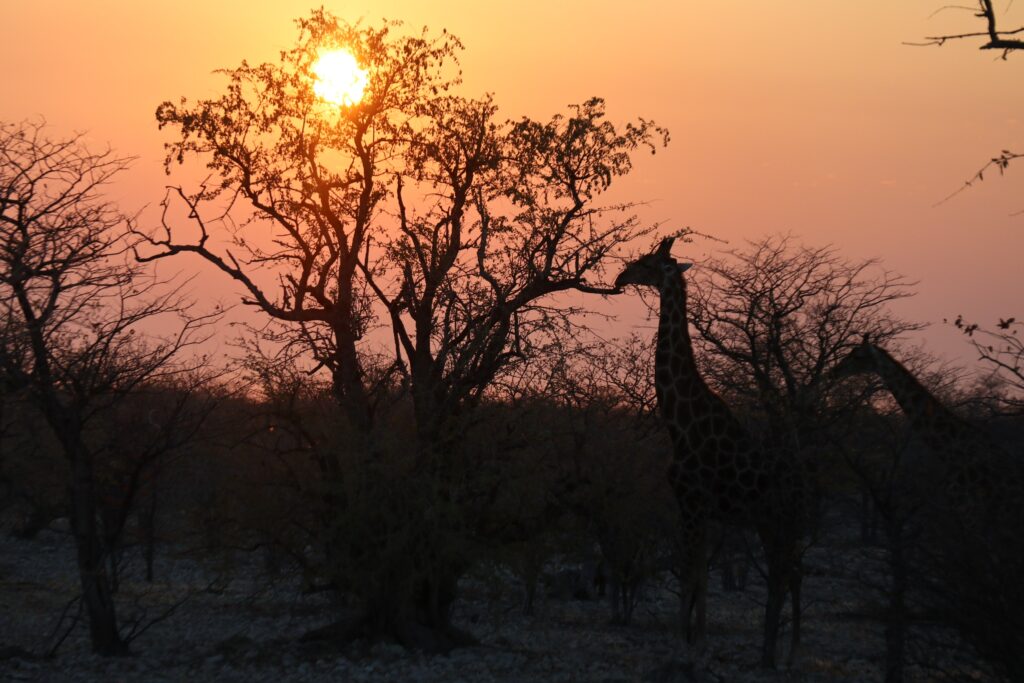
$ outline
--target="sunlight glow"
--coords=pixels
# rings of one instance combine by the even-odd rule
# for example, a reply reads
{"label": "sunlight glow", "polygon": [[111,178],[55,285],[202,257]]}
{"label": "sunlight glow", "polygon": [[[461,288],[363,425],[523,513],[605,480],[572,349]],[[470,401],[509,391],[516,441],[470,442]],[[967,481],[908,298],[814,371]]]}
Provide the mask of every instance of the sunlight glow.
{"label": "sunlight glow", "polygon": [[358,103],[362,98],[368,79],[368,71],[360,68],[354,56],[348,50],[340,49],[321,53],[311,69],[316,79],[313,87],[317,96],[326,101],[339,106],[350,106]]}

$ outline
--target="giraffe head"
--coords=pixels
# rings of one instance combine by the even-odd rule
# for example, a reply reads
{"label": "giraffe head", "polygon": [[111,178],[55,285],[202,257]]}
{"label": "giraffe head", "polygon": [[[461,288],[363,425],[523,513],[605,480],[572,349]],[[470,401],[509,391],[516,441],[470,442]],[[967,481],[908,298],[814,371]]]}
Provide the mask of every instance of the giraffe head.
{"label": "giraffe head", "polygon": [[676,277],[693,265],[689,263],[678,263],[671,255],[670,251],[675,238],[668,237],[662,240],[658,248],[653,252],[627,264],[623,270],[616,279],[615,285],[618,289],[628,284],[649,286],[661,288],[668,278]]}
{"label": "giraffe head", "polygon": [[869,335],[865,334],[862,339],[861,343],[856,346],[834,366],[830,373],[834,380],[875,371],[878,366],[878,355],[880,351],[875,345],[870,342]]}

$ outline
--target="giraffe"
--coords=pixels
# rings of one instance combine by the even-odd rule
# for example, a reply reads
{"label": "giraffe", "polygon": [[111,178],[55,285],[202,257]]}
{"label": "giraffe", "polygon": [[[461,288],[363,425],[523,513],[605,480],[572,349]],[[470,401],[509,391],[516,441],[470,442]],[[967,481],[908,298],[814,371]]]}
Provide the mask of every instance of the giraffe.
{"label": "giraffe", "polygon": [[945,407],[913,374],[881,347],[871,343],[868,335],[864,335],[862,341],[837,363],[830,373],[833,378],[840,379],[861,374],[874,373],[879,377],[907,417],[913,429],[930,449],[940,456],[949,452],[950,448],[981,438],[978,430]]}
{"label": "giraffe", "polygon": [[766,554],[768,593],[764,625],[761,664],[773,669],[783,604],[788,590],[792,606],[791,663],[799,647],[801,571],[800,550],[805,503],[803,475],[792,459],[762,450],[720,397],[709,388],[697,366],[688,327],[686,281],[682,274],[693,264],[677,262],[670,253],[674,238],[669,237],[654,252],[628,264],[615,281],[615,286],[636,285],[655,287],[660,295],[660,312],[655,360],[655,384],[659,408],[674,447],[668,475],[681,515],[682,539],[686,554],[681,587],[684,595],[683,614],[687,639],[691,643],[703,640],[706,630],[706,598],[708,578],[708,534],[711,521],[756,528]]}
{"label": "giraffe", "polygon": [[866,373],[876,373],[904,412],[911,427],[932,456],[900,471],[906,487],[902,493],[914,512],[916,542],[912,546],[914,567],[928,596],[936,601],[938,612],[972,644],[996,656],[1008,672],[1008,680],[1024,680],[1024,661],[1021,657],[1022,633],[1020,578],[1024,575],[1024,546],[1020,531],[1024,526],[1024,463],[1019,452],[1004,451],[984,432],[954,414],[920,383],[917,378],[891,355],[866,337],[831,370],[834,378]]}
{"label": "giraffe", "polygon": [[905,367],[883,348],[871,342],[866,334],[860,343],[835,365],[830,374],[836,379],[869,373],[877,375],[905,414],[912,429],[933,457],[925,466],[914,472],[914,484],[932,505],[941,504],[958,516],[965,529],[973,527],[977,532],[991,521],[981,518],[996,511],[996,501],[1019,500],[1024,488],[1018,480],[1019,476],[1007,453],[984,432],[952,412],[937,398]]}

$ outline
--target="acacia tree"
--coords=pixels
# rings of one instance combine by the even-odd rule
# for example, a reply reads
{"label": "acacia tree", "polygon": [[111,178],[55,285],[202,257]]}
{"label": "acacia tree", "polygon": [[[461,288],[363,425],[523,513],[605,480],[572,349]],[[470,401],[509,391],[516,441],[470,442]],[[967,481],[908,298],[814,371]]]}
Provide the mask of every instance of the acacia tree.
{"label": "acacia tree", "polygon": [[[205,160],[214,177],[195,192],[172,188],[161,232],[150,235],[149,260],[188,252],[198,255],[241,284],[246,301],[278,323],[273,340],[312,356],[316,366],[328,369],[340,408],[357,436],[357,449],[375,453],[375,415],[383,391],[397,373],[411,395],[415,421],[414,470],[441,477],[437,493],[457,510],[488,494],[456,489],[447,474],[458,457],[465,421],[495,378],[539,347],[574,328],[573,311],[557,308],[551,296],[567,290],[612,293],[593,284],[615,247],[652,230],[631,217],[628,205],[598,206],[596,202],[615,178],[630,171],[633,151],[668,141],[666,133],[643,119],[620,128],[606,120],[603,101],[594,98],[546,121],[500,119],[491,98],[469,99],[452,93],[459,40],[447,34],[398,35],[396,23],[372,27],[346,24],[322,10],[299,22],[299,42],[275,64],[248,65],[224,72],[230,81],[222,97],[193,103],[163,104],[156,111],[160,125],[175,128],[180,136],[168,145],[167,167],[194,154]],[[388,614],[374,627],[419,647],[449,647],[447,613],[464,560],[457,557],[430,568],[418,587],[376,591],[406,598],[365,595],[367,608]],[[323,49],[347,48],[367,71],[367,88],[360,102],[338,108],[316,97],[311,69]],[[371,359],[365,335],[377,324],[390,329],[395,354],[383,373]],[[343,480],[338,453],[318,451],[318,463],[329,489]],[[191,240],[174,217],[173,201],[182,202],[195,232]],[[269,276],[277,279],[277,292],[264,284]]]}
{"label": "acacia tree", "polygon": [[[70,520],[77,551],[77,563],[94,652],[104,655],[124,654],[128,647],[118,630],[111,580],[106,563],[109,556],[108,535],[99,511],[96,473],[99,448],[89,431],[97,419],[142,383],[160,380],[181,371],[174,358],[195,341],[204,319],[184,317],[188,308],[178,294],[125,258],[127,217],[102,196],[103,187],[130,162],[108,150],[91,152],[78,136],[61,140],[48,138],[42,123],[0,123],[0,314],[7,323],[0,329],[0,381],[10,390],[23,394],[42,414],[69,464]],[[158,316],[181,316],[179,333],[165,340],[146,343],[135,332],[139,324]]]}
{"label": "acacia tree", "polygon": [[694,271],[693,323],[699,333],[696,343],[704,349],[708,374],[719,387],[756,411],[765,421],[774,444],[799,447],[828,417],[821,409],[821,399],[830,389],[829,369],[865,334],[884,341],[920,327],[899,318],[888,309],[889,304],[912,295],[911,282],[881,267],[875,259],[851,261],[840,256],[832,246],[812,247],[798,243],[794,237],[784,234],[749,242],[746,248],[731,251],[723,258],[711,260]]}
{"label": "acacia tree", "polygon": [[388,311],[402,366],[408,368],[423,453],[430,453],[447,446],[444,430],[457,432],[458,414],[476,403],[498,374],[574,329],[573,311],[552,305],[551,295],[568,290],[603,293],[614,291],[589,284],[588,278],[599,274],[613,248],[645,232],[628,213],[629,205],[598,207],[593,203],[615,177],[631,170],[630,152],[642,144],[653,148],[654,127],[644,120],[621,131],[605,119],[604,102],[595,98],[572,108],[569,116],[555,115],[548,123],[526,119],[502,124],[495,120],[496,108],[487,100],[475,102],[450,97],[437,105],[435,117],[414,142],[409,176],[430,194],[429,203],[417,211],[408,205],[401,175],[395,185],[399,232],[374,270],[367,268],[368,282]]}
{"label": "acacia tree", "polygon": [[962,316],[958,316],[953,322],[954,326],[967,336],[972,347],[988,372],[988,376],[984,378],[984,382],[991,390],[990,392],[999,404],[1012,411],[1019,412],[1024,405],[1024,341],[1019,333],[1024,327],[1024,323],[1013,317],[999,319],[993,327],[983,327],[979,324],[966,322]]}

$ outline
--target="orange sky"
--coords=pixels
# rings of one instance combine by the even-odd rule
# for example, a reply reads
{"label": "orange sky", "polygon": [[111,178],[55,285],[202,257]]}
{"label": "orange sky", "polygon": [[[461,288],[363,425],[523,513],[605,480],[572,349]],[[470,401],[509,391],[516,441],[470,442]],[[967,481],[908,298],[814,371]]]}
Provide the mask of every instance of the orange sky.
{"label": "orange sky", "polygon": [[[644,217],[715,234],[736,244],[771,232],[792,231],[811,244],[834,243],[851,257],[880,256],[888,267],[920,281],[918,297],[900,307],[905,316],[936,324],[923,334],[930,348],[950,356],[966,356],[966,345],[941,319],[963,313],[972,320],[991,323],[997,315],[1021,315],[1024,216],[1009,215],[1024,208],[1024,162],[938,207],[933,206],[1002,148],[1024,151],[1024,53],[1004,61],[965,42],[937,49],[901,45],[927,34],[979,30],[969,12],[948,11],[929,17],[944,0],[718,0],[714,2],[607,1],[490,3],[475,1],[353,0],[323,4],[344,19],[394,18],[456,33],[467,46],[462,58],[466,95],[492,91],[506,115],[544,117],[595,94],[606,98],[613,118],[649,117],[672,130],[672,145],[654,158],[644,157],[615,191],[617,198],[652,201]],[[211,70],[272,59],[296,37],[292,19],[307,12],[300,2],[213,0],[156,3],[122,0],[4,2],[0,25],[0,119],[14,120],[42,114],[58,132],[87,130],[90,138],[141,158],[115,191],[128,208],[158,203],[166,180],[161,169],[163,135],[155,128],[154,109],[161,100],[214,95],[222,81]],[[1006,14],[1006,27],[1024,24],[1024,3]],[[697,244],[689,255],[698,262],[711,246]]]}

